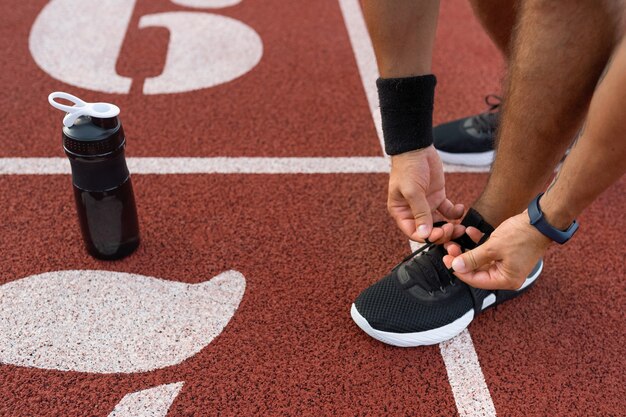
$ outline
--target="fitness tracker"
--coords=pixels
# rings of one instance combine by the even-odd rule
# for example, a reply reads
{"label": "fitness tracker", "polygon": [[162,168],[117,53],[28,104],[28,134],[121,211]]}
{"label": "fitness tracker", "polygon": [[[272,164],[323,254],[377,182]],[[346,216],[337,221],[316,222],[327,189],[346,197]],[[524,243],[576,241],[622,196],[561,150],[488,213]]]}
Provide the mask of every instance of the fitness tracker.
{"label": "fitness tracker", "polygon": [[532,225],[544,235],[554,241],[560,244],[563,244],[571,238],[578,229],[579,225],[575,219],[568,228],[564,231],[556,228],[549,223],[545,218],[539,204],[540,199],[544,193],[539,193],[531,202],[528,207],[528,213],[531,225]]}

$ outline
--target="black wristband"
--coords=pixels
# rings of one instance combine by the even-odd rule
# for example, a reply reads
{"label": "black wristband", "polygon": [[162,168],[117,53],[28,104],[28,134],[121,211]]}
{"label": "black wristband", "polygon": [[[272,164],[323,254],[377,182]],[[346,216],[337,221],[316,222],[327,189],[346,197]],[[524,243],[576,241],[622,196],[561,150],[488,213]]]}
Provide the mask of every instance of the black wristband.
{"label": "black wristband", "polygon": [[433,74],[429,75],[401,78],[377,79],[377,83],[382,123],[383,135],[385,143],[385,150],[388,155],[394,155],[427,147],[433,144],[432,123],[432,118],[436,78]]}

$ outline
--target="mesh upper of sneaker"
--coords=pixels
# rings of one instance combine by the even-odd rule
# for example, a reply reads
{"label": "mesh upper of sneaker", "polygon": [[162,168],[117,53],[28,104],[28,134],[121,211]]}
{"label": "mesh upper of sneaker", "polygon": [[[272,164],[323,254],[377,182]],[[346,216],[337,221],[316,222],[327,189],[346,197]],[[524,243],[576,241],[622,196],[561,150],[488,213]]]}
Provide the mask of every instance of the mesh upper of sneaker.
{"label": "mesh upper of sneaker", "polygon": [[[441,327],[454,321],[475,307],[475,303],[480,303],[491,292],[472,289],[449,272],[443,263],[443,257],[446,252],[442,245],[433,245],[430,250],[400,264],[387,276],[362,292],[355,302],[356,308],[372,327],[378,330],[399,333],[419,332]],[[464,226],[474,226],[488,235],[494,230],[475,210],[470,209],[463,221]],[[467,237],[459,241],[464,248],[470,248],[475,244]]]}
{"label": "mesh upper of sneaker", "polygon": [[356,300],[355,305],[360,314],[367,320],[370,326],[378,330],[399,333],[419,332],[441,327],[454,321],[473,308],[472,298],[467,294],[467,290],[461,285],[453,286],[454,291],[438,292],[431,296],[417,297],[401,285],[397,278],[397,268],[395,271],[362,292]]}

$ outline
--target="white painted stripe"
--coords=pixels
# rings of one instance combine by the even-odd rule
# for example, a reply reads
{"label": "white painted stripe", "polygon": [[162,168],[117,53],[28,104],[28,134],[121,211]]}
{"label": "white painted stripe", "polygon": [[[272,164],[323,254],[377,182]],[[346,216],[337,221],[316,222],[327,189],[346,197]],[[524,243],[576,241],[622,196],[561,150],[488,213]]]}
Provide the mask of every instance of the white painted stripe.
{"label": "white painted stripe", "polygon": [[473,417],[480,416],[489,417],[496,416],[495,408],[489,391],[485,381],[469,331],[466,329],[457,336],[439,345],[459,414],[463,417]]}
{"label": "white painted stripe", "polygon": [[[439,344],[441,355],[442,355],[457,408],[461,417],[496,417],[495,407],[485,380],[469,331],[466,329],[457,336],[445,342]],[[420,242],[409,241],[412,252],[423,246]]]}
{"label": "white painted stripe", "polygon": [[[163,157],[151,158],[138,157],[126,159],[130,170],[132,174],[354,174],[389,173],[389,159],[382,157],[304,157],[300,158],[244,157],[175,157],[169,158]],[[54,157],[50,158],[0,158],[0,175],[37,175],[70,174],[70,169],[69,161],[63,157]],[[467,172],[467,167],[449,165],[445,166],[446,172]],[[473,168],[473,172],[486,172],[489,168]]]}
{"label": "white painted stripe", "polygon": [[329,174],[352,173],[387,173],[389,169],[389,162],[381,157],[356,157],[318,158],[312,157],[308,158],[288,157],[279,158],[265,157],[214,157],[212,158],[129,158],[128,163],[131,172],[141,174],[182,174],[186,173],[247,174]]}
{"label": "white painted stripe", "polygon": [[358,0],[339,0],[339,2],[356,60],[357,65],[371,113],[374,122],[381,147],[384,155],[384,143],[382,129],[382,122],[379,109],[378,96],[375,83],[379,75],[373,47],[369,36],[364,18]]}
{"label": "white painted stripe", "polygon": [[38,158],[31,157],[27,158],[0,158],[0,175],[15,174],[64,174],[70,172],[70,165],[67,158]]}

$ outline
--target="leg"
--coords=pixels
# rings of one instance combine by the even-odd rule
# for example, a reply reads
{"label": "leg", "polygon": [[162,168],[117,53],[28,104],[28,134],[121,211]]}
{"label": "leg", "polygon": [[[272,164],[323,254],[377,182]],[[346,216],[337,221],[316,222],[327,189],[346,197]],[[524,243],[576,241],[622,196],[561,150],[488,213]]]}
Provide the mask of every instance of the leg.
{"label": "leg", "polygon": [[476,16],[480,21],[483,27],[498,48],[508,60],[510,56],[510,47],[513,30],[517,20],[518,12],[519,0],[469,0]]}
{"label": "leg", "polygon": [[474,207],[494,226],[524,209],[528,203],[546,184],[577,130],[587,110],[596,84],[616,42],[617,23],[614,11],[607,3],[590,0],[565,0],[557,2],[546,0],[522,0],[518,25],[515,32],[506,90],[506,97],[497,147],[497,154],[487,186]]}
{"label": "leg", "polygon": [[[447,122],[436,127],[433,132],[435,149],[437,148],[443,162],[454,164],[477,166],[489,165],[493,162],[495,137],[500,115],[499,106],[499,100],[492,100],[488,95],[485,99],[490,108],[487,112]],[[511,37],[518,17],[518,5],[520,0],[469,0],[477,18],[481,21],[483,28],[490,36],[508,63],[510,56]]]}

